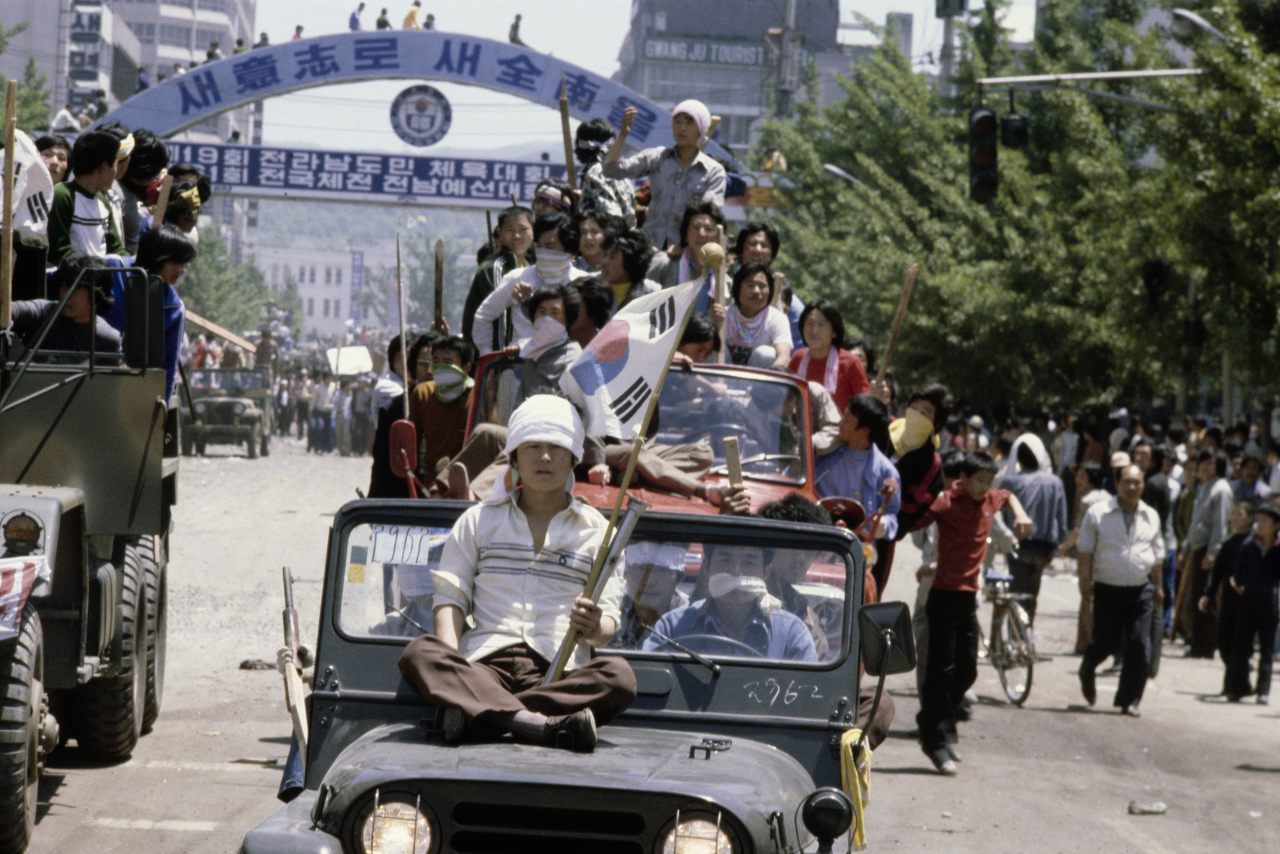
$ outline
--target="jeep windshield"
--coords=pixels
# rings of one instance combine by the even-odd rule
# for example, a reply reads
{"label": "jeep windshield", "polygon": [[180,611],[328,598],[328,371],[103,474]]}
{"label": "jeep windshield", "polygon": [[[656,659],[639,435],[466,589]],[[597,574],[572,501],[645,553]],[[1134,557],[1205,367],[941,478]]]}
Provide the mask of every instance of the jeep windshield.
{"label": "jeep windshield", "polygon": [[[727,475],[724,439],[737,436],[744,475],[795,486],[805,482],[810,447],[805,439],[801,397],[797,386],[783,378],[756,371],[701,365],[693,370],[670,370],[659,397],[655,442],[669,446],[698,443],[710,444],[714,457],[711,475]],[[486,365],[477,388],[475,423],[505,424],[519,402],[523,362],[498,358]]]}
{"label": "jeep windshield", "polygon": [[[625,567],[620,566],[626,593],[621,604],[622,623],[606,651],[640,659],[685,658],[685,654],[667,640],[710,658],[820,666],[839,660],[848,652],[849,618],[846,603],[848,559],[832,551],[771,542],[769,538],[733,536],[726,531],[723,536],[695,541],[659,540],[637,535],[627,549]],[[351,641],[407,640],[433,630],[433,584],[430,572],[438,566],[450,528],[392,524],[360,523],[349,528],[343,539],[336,626]]]}
{"label": "jeep windshield", "polygon": [[189,373],[191,388],[195,390],[219,391],[231,394],[240,394],[247,391],[258,391],[266,388],[266,377],[262,372],[246,370],[194,370]]}

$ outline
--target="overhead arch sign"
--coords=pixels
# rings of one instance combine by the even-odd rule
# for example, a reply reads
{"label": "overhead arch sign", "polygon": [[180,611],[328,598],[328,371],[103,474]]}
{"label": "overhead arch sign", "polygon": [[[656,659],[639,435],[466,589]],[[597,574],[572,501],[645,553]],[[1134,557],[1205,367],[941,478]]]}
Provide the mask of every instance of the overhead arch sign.
{"label": "overhead arch sign", "polygon": [[[429,30],[345,32],[255,49],[177,75],[134,96],[104,118],[132,128],[146,128],[166,138],[225,111],[266,98],[314,87],[367,80],[404,79],[445,81],[497,90],[552,108],[558,107],[563,78],[571,114],[583,122],[600,116],[619,128],[626,107],[636,107],[637,115],[629,140],[643,147],[672,145],[670,113],[627,87],[562,60],[516,45],[467,35]],[[732,161],[732,155],[713,140],[707,153]]]}

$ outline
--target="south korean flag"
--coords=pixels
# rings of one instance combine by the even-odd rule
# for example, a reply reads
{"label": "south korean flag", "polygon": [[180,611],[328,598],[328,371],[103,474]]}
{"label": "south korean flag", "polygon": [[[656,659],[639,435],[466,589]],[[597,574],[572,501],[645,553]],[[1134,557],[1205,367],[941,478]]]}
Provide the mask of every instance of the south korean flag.
{"label": "south korean flag", "polygon": [[570,398],[586,409],[587,433],[593,435],[610,435],[627,440],[633,439],[642,429],[652,398],[659,392],[666,370],[679,343],[685,324],[704,282],[700,279],[638,298],[620,310],[596,335],[561,379],[562,388]]}

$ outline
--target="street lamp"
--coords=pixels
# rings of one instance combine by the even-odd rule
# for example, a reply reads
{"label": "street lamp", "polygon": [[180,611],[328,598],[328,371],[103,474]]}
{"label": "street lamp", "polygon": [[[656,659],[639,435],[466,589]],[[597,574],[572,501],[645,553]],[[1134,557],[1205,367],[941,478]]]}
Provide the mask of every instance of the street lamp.
{"label": "street lamp", "polygon": [[1179,37],[1190,38],[1200,32],[1204,32],[1214,36],[1223,42],[1227,42],[1227,37],[1219,30],[1202,17],[1194,12],[1184,9],[1176,8],[1170,11],[1173,19],[1172,25],[1175,32]]}
{"label": "street lamp", "polygon": [[823,170],[837,177],[845,180],[855,185],[861,185],[862,182],[843,169],[831,163],[823,163]]}

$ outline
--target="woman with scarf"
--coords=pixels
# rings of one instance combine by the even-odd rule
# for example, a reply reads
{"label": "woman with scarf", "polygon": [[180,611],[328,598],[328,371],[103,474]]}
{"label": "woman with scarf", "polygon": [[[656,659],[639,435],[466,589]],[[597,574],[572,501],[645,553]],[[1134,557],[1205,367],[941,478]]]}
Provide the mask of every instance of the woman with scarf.
{"label": "woman with scarf", "polygon": [[870,385],[861,361],[849,350],[844,349],[839,345],[845,340],[845,326],[841,315],[834,305],[826,299],[819,299],[807,305],[801,314],[799,323],[803,342],[806,346],[795,351],[790,358],[789,370],[804,380],[821,384],[830,394],[838,409],[842,412],[852,397],[870,391]]}
{"label": "woman with scarf", "polygon": [[743,264],[734,276],[731,292],[733,304],[726,309],[718,305],[709,306],[708,315],[722,325],[732,364],[786,370],[792,355],[792,340],[787,316],[772,306],[775,284],[772,274],[767,266],[758,262]]}
{"label": "woman with scarf", "polygon": [[585,215],[600,213],[623,219],[626,228],[636,228],[635,194],[633,181],[625,178],[608,178],[604,176],[602,161],[615,139],[615,130],[604,118],[596,118],[579,125],[576,133],[575,156],[582,165],[578,181],[581,192],[579,199],[579,211]]}
{"label": "woman with scarf", "polygon": [[[474,317],[475,328],[484,329],[504,316],[508,309],[523,305],[537,292],[587,276],[586,272],[573,268],[572,262],[579,249],[579,230],[567,214],[557,211],[539,216],[534,225],[534,238],[536,250],[536,262],[533,266],[513,271],[504,276],[499,286],[479,305]],[[510,314],[513,333],[510,346],[521,347],[535,334],[533,320],[522,311],[518,310]]]}

